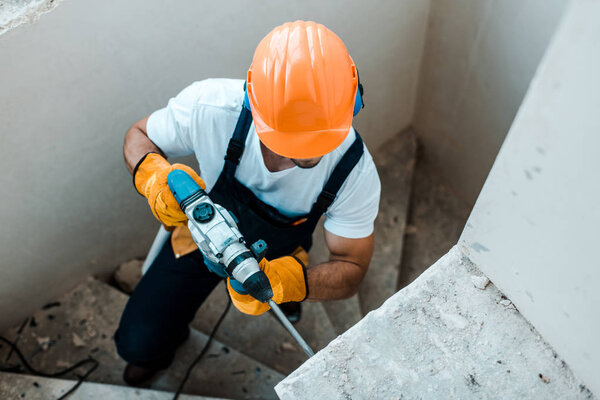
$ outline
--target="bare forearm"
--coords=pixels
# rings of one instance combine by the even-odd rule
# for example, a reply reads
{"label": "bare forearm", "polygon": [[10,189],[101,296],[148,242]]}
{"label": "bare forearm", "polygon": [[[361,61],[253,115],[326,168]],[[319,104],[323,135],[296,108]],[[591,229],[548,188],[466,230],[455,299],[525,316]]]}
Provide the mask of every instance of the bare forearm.
{"label": "bare forearm", "polygon": [[329,261],[307,268],[308,300],[327,300],[342,299],[350,297],[357,293],[360,284],[368,270],[374,246],[374,234],[358,239],[351,239],[338,236],[324,230],[324,237],[330,252]]}
{"label": "bare forearm", "polygon": [[132,173],[137,164],[144,155],[150,152],[156,152],[160,154],[163,154],[161,150],[149,139],[145,131],[145,126],[146,118],[132,126],[125,136],[123,152],[125,163],[130,173]]}
{"label": "bare forearm", "polygon": [[352,262],[337,260],[333,260],[308,268],[307,273],[309,293],[308,294],[308,300],[327,300],[344,299],[352,296],[357,292],[364,275],[363,269],[358,265]]}

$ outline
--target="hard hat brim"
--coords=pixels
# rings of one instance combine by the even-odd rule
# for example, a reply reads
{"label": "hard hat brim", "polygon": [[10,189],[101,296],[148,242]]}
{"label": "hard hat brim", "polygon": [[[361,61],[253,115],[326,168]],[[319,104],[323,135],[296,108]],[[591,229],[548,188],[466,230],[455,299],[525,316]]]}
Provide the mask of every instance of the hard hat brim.
{"label": "hard hat brim", "polygon": [[343,143],[350,131],[351,127],[352,117],[347,122],[338,128],[321,131],[293,132],[283,132],[274,130],[264,124],[259,120],[254,119],[255,129],[262,143],[270,150],[283,157],[298,159],[306,159],[320,157],[333,151]]}

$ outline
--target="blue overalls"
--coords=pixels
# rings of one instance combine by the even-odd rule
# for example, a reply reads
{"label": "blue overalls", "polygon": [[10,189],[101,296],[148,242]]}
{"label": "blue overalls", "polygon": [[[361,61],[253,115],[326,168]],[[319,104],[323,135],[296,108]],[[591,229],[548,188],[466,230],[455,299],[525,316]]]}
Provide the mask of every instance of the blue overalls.
{"label": "blue overalls", "polygon": [[[187,337],[188,327],[202,303],[222,278],[208,271],[199,250],[176,259],[168,239],[157,257],[132,294],[125,308],[115,338],[118,354],[129,363],[148,368],[166,368],[172,361],[176,349]],[[312,234],[320,218],[332,203],[342,185],[363,154],[363,143],[357,131],[356,139],[337,164],[308,214],[294,218],[287,217],[271,206],[263,202],[246,187],[235,178],[235,173],[245,147],[246,140],[252,121],[251,112],[243,107],[228,146],[223,168],[217,181],[209,194],[214,202],[233,212],[239,221],[238,226],[249,244],[261,238],[268,244],[267,259],[273,259],[290,254],[300,245],[308,252],[312,244]]]}

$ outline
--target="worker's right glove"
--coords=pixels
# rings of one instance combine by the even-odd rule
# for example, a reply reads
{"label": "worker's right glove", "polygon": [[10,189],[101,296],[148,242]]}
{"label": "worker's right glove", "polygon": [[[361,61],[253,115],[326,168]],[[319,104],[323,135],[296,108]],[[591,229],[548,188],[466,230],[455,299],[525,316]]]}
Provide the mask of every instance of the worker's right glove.
{"label": "worker's right glove", "polygon": [[[308,263],[308,253],[301,247],[298,248],[292,255],[274,259],[270,261],[263,258],[259,264],[269,280],[273,291],[273,301],[278,304],[289,302],[300,302],[306,299],[308,293],[306,277],[306,266]],[[232,287],[228,277],[227,285],[230,296],[235,307],[240,311],[246,314],[253,315],[259,315],[270,309],[270,306],[255,299],[248,294],[239,294]]]}
{"label": "worker's right glove", "polygon": [[136,188],[140,194],[147,198],[151,209],[154,215],[160,222],[169,227],[183,225],[187,224],[187,218],[169,188],[167,181],[167,177],[170,172],[176,169],[182,170],[191,176],[198,184],[203,189],[205,189],[205,183],[195,171],[186,165],[180,164],[175,164],[171,165],[164,157],[157,153],[148,153],[139,162],[133,172],[134,182]]}

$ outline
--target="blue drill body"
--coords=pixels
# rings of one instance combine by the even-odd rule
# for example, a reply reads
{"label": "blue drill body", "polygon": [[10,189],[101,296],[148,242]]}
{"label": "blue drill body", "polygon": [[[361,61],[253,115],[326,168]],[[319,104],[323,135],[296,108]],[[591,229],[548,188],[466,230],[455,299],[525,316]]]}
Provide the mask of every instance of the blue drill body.
{"label": "blue drill body", "polygon": [[204,257],[207,268],[212,272],[224,278],[230,278],[232,289],[241,294],[249,294],[261,302],[267,302],[273,295],[271,287],[267,277],[258,265],[258,260],[262,259],[266,250],[266,243],[260,240],[248,248],[242,235],[238,229],[235,217],[220,205],[213,203],[207,193],[185,172],[181,170],[175,170],[169,173],[167,180],[170,189],[181,208],[188,217],[188,227],[196,244]]}

